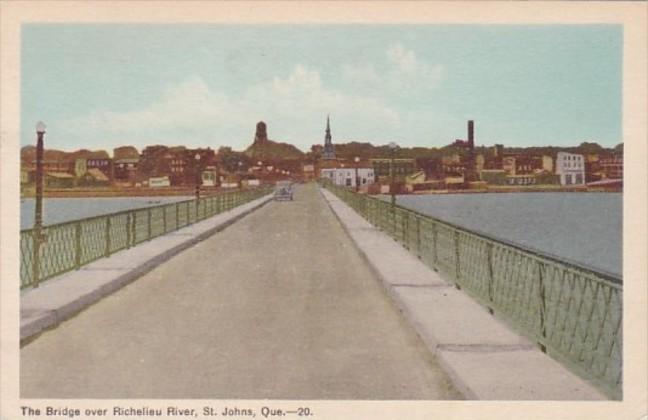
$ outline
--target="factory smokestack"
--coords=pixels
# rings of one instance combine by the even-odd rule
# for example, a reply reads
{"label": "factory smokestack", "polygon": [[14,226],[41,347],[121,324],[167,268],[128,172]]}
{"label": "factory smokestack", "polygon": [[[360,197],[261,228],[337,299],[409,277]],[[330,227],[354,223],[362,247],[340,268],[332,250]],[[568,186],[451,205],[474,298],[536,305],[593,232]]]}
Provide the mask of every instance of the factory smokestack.
{"label": "factory smokestack", "polygon": [[473,148],[474,146],[474,121],[472,120],[468,120],[468,143],[470,148]]}

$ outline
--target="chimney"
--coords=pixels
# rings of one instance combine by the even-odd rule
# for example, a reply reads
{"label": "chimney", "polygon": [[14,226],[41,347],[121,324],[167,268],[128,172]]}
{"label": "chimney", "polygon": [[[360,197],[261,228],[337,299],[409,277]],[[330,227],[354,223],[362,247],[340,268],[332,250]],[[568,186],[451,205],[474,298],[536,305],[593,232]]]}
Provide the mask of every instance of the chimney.
{"label": "chimney", "polygon": [[468,120],[468,143],[470,148],[472,149],[474,146],[474,121],[472,120]]}

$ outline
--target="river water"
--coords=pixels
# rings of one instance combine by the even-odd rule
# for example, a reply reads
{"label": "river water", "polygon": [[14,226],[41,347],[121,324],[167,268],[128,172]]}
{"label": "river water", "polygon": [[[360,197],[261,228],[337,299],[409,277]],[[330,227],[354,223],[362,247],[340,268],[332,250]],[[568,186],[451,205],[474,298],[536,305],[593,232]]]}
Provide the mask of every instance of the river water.
{"label": "river water", "polygon": [[476,194],[412,195],[397,196],[397,203],[417,211],[457,225],[549,254],[612,273],[622,275],[622,193],[556,193],[498,193]]}
{"label": "river water", "polygon": [[[126,210],[130,209],[143,208],[181,201],[193,198],[192,196],[178,196],[158,197],[112,197],[90,198],[45,198],[43,202],[43,223],[47,225]],[[35,201],[32,197],[21,201],[21,229],[32,228],[34,220]]]}
{"label": "river water", "polygon": [[[402,195],[397,198],[399,204],[436,218],[499,238],[598,269],[620,275],[622,271],[622,193],[490,193],[482,194]],[[192,197],[113,197],[109,198],[48,198],[44,200],[44,221],[46,225],[129,209],[139,208],[186,200]],[[34,199],[25,199],[21,204],[21,230],[33,226]]]}

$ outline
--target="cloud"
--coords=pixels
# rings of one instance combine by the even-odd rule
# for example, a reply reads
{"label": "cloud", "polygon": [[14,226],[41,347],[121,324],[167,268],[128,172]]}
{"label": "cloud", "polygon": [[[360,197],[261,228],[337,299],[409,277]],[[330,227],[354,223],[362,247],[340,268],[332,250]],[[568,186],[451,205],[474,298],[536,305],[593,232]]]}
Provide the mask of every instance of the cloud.
{"label": "cloud", "polygon": [[383,79],[372,64],[364,63],[363,64],[351,65],[347,64],[342,67],[342,76],[354,83],[369,83],[367,84],[377,85],[383,82]]}
{"label": "cloud", "polygon": [[140,109],[123,112],[106,110],[96,111],[65,124],[70,135],[79,136],[103,136],[111,147],[127,144],[185,144],[191,146],[210,146],[216,148],[221,145],[230,145],[237,149],[242,149],[250,143],[253,137],[255,123],[262,119],[268,123],[270,138],[292,142],[304,150],[309,149],[311,144],[321,142],[326,114],[331,113],[339,128],[346,127],[345,132],[361,135],[360,127],[372,126],[376,132],[390,132],[400,125],[400,114],[378,97],[336,90],[324,85],[317,70],[298,64],[284,77],[275,77],[252,86],[240,96],[235,97],[214,91],[200,76],[193,76],[178,84],[167,87],[157,100]]}
{"label": "cloud", "polygon": [[[368,88],[385,90],[394,95],[409,95],[413,93],[435,89],[443,79],[443,67],[439,65],[432,65],[418,59],[414,51],[407,49],[400,44],[392,44],[385,49],[384,62],[375,63],[364,63],[343,66],[342,74],[349,82]],[[384,70],[378,70],[377,66]]]}
{"label": "cloud", "polygon": [[406,50],[400,43],[389,47],[386,53],[388,60],[395,65],[399,71],[405,74],[413,75],[417,72],[419,65],[413,51],[411,50]]}

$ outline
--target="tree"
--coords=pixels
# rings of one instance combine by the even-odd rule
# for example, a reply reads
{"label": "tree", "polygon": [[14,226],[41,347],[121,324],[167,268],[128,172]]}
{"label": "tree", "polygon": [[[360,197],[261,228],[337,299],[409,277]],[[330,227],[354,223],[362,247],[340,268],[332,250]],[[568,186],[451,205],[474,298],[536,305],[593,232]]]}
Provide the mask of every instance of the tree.
{"label": "tree", "polygon": [[252,164],[252,160],[242,152],[236,152],[231,149],[231,147],[223,146],[218,149],[218,160],[222,169],[226,171],[231,173],[248,169],[248,167]]}
{"label": "tree", "polygon": [[577,153],[584,154],[598,154],[604,151],[604,148],[597,143],[595,142],[583,142],[575,149],[577,149]]}

